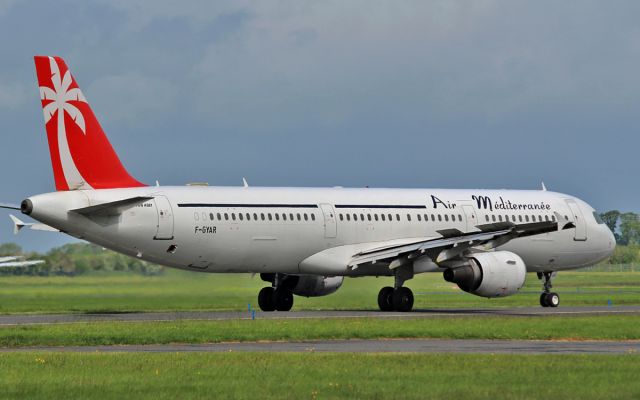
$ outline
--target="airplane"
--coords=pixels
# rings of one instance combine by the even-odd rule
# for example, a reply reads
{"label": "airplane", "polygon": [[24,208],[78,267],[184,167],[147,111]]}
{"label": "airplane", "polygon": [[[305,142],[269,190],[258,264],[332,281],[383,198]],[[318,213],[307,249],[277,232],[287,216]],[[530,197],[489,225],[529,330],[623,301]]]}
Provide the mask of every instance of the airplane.
{"label": "airplane", "polygon": [[25,257],[21,256],[8,256],[4,257],[0,257],[0,268],[11,267],[23,267],[40,264],[44,263],[44,260],[37,260],[21,261]]}
{"label": "airplane", "polygon": [[[34,195],[15,205],[1,207],[19,210],[49,228],[139,259],[183,270],[213,273],[256,273],[268,284],[258,293],[258,304],[263,311],[290,311],[295,296],[322,296],[337,292],[346,277],[383,276],[393,282],[380,289],[377,300],[380,311],[412,311],[415,296],[405,283],[418,274],[436,272],[465,292],[487,298],[515,295],[523,287],[527,272],[536,272],[543,284],[539,303],[544,307],[558,307],[561,298],[550,289],[556,272],[589,266],[604,260],[615,250],[614,236],[593,208],[577,197],[545,190],[497,190],[252,187],[245,182],[240,187],[180,186],[148,186],[137,180],[124,168],[62,57],[35,56],[35,63],[53,170],[56,192]],[[14,220],[17,230],[28,225]]]}

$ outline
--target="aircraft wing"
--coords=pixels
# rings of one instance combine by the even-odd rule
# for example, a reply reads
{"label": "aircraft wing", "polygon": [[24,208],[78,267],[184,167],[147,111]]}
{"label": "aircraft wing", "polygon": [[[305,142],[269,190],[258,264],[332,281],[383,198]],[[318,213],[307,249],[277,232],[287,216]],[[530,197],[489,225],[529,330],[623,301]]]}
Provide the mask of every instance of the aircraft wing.
{"label": "aircraft wing", "polygon": [[347,267],[356,268],[364,264],[382,262],[389,263],[389,268],[393,269],[405,264],[407,261],[415,259],[424,255],[429,255],[434,262],[439,263],[456,258],[471,248],[481,248],[485,250],[490,250],[517,238],[554,232],[560,229],[570,229],[574,225],[556,213],[556,221],[547,221],[522,224],[516,224],[509,222],[503,222],[476,226],[478,231],[467,233],[454,229],[439,231],[442,237],[406,244],[368,249],[353,255]]}

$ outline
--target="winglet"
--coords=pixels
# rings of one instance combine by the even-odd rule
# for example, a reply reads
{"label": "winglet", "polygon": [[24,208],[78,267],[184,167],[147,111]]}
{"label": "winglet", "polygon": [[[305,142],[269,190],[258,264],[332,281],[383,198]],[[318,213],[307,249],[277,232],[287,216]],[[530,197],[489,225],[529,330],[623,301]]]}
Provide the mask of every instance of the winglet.
{"label": "winglet", "polygon": [[19,219],[15,216],[11,214],[9,216],[11,219],[14,225],[14,231],[13,229],[14,235],[17,235],[20,231],[23,228],[28,225]]}

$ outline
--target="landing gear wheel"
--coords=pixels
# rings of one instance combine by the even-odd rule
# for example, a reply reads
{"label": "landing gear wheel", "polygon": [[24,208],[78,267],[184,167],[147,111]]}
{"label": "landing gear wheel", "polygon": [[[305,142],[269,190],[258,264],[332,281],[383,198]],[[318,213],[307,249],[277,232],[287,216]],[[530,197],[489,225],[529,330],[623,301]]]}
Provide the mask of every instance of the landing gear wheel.
{"label": "landing gear wheel", "polygon": [[275,308],[278,311],[290,311],[292,307],[293,303],[293,296],[292,292],[284,288],[280,288],[275,290],[273,298],[274,298]]}
{"label": "landing gear wheel", "polygon": [[541,293],[540,298],[540,305],[543,307],[549,307],[549,305],[547,303],[547,298],[546,300],[547,294],[548,293]]}
{"label": "landing gear wheel", "polygon": [[404,287],[400,287],[395,289],[393,293],[392,300],[395,311],[406,312],[411,311],[414,301],[413,292],[408,288]]}
{"label": "landing gear wheel", "polygon": [[548,306],[553,308],[558,307],[558,306],[560,302],[559,295],[556,293],[552,292],[546,294],[546,302]]}
{"label": "landing gear wheel", "polygon": [[391,287],[383,287],[380,291],[378,297],[378,304],[381,311],[393,311],[394,309],[393,302],[392,298],[393,298],[394,289]]}
{"label": "landing gear wheel", "polygon": [[274,298],[274,287],[265,287],[260,290],[258,297],[258,303],[261,310],[267,312],[275,311],[276,308]]}
{"label": "landing gear wheel", "polygon": [[551,292],[549,293],[542,293],[540,297],[540,303],[542,307],[550,307],[554,308],[559,306],[560,301],[559,296],[557,293]]}

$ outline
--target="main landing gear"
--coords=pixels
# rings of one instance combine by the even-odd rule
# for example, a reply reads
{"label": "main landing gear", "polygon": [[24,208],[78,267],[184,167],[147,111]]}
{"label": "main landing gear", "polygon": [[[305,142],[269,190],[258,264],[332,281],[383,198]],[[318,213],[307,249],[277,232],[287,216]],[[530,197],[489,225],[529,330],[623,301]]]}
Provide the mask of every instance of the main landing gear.
{"label": "main landing gear", "polygon": [[[409,277],[409,275],[405,276],[401,275],[403,271],[397,271],[395,278],[395,287],[383,287],[378,294],[378,304],[381,311],[392,311],[407,312],[411,311],[414,303],[414,297],[411,289],[403,286],[405,279]],[[411,272],[410,277],[413,276]]]}
{"label": "main landing gear", "polygon": [[537,274],[539,279],[543,280],[543,292],[540,297],[540,305],[543,307],[550,307],[554,308],[559,306],[560,300],[559,296],[556,292],[551,292],[552,285],[551,281],[555,274],[556,273],[548,271],[546,272],[540,272]]}
{"label": "main landing gear", "polygon": [[296,284],[289,279],[295,277],[287,277],[281,274],[261,274],[261,279],[272,283],[272,287],[265,287],[260,290],[258,297],[258,303],[261,310],[266,312],[275,311],[290,311],[293,305],[294,300],[291,288]]}

